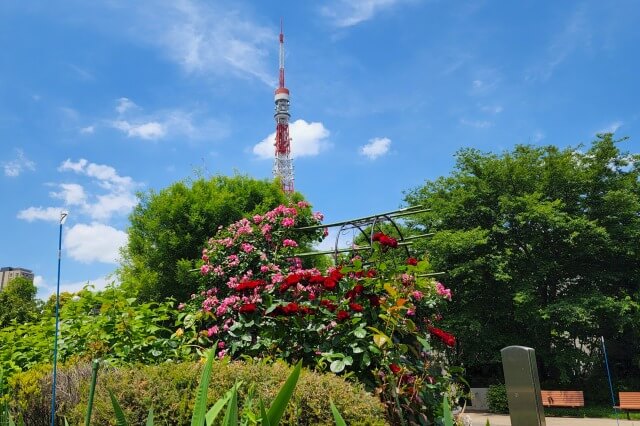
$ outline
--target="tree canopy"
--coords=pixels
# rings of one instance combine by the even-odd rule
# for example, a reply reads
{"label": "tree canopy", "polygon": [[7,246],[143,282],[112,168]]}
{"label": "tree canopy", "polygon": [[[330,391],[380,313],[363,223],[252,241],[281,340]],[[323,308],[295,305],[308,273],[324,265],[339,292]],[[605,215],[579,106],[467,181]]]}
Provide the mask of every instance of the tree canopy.
{"label": "tree canopy", "polygon": [[[141,300],[159,300],[171,296],[184,301],[197,290],[197,285],[187,271],[194,267],[193,260],[199,258],[208,238],[216,232],[218,227],[225,226],[246,216],[269,210],[286,201],[285,195],[277,182],[253,179],[242,174],[231,177],[217,176],[207,179],[201,178],[188,182],[178,182],[157,192],[151,191],[139,194],[139,203],[130,216],[130,226],[128,230],[128,245],[122,250],[123,261],[118,273],[123,288],[136,293]],[[303,198],[298,194],[294,194],[295,201]]]}
{"label": "tree canopy", "polygon": [[5,327],[14,320],[20,323],[30,320],[37,313],[37,306],[35,300],[37,290],[32,280],[22,277],[17,277],[8,282],[4,290],[0,292],[0,328]]}
{"label": "tree canopy", "polygon": [[405,199],[409,205],[422,204],[432,209],[414,219],[413,227],[437,231],[435,237],[423,243],[429,252],[435,269],[447,272],[446,284],[453,290],[456,303],[450,304],[444,321],[459,337],[458,358],[476,375],[484,365],[498,366],[501,348],[515,344],[535,347],[542,379],[563,383],[575,383],[586,379],[597,363],[599,375],[602,363],[599,336],[605,336],[618,378],[639,377],[640,351],[637,343],[640,338],[640,156],[622,152],[618,146],[625,140],[614,140],[612,134],[600,134],[588,149],[520,146],[499,155],[465,149],[459,152],[453,173],[409,191]]}

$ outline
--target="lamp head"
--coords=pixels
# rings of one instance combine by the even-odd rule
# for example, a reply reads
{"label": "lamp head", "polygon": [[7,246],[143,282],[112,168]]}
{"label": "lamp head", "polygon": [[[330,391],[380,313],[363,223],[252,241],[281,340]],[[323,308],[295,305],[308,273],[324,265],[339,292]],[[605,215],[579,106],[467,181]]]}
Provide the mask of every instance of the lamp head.
{"label": "lamp head", "polygon": [[64,211],[60,213],[60,223],[61,225],[64,224],[68,216],[68,212]]}

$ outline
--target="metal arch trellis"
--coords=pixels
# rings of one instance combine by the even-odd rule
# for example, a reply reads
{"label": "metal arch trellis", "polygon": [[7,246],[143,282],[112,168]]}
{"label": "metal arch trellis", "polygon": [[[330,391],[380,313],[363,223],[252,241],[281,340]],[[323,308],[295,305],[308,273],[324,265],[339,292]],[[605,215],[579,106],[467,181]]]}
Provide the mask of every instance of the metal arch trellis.
{"label": "metal arch trellis", "polygon": [[[420,213],[427,212],[431,210],[420,205],[387,212],[380,213],[355,219],[326,224],[295,228],[300,231],[308,231],[326,228],[338,228],[335,239],[333,250],[315,251],[296,254],[296,257],[308,257],[328,254],[333,255],[334,263],[338,264],[338,255],[341,253],[365,251],[373,251],[373,235],[379,230],[379,224],[387,222],[393,227],[398,236],[398,246],[404,248],[409,258],[409,248],[416,240],[434,235],[434,233],[427,233],[406,237],[404,237],[400,228],[396,222],[396,219]],[[357,231],[370,243],[367,245],[354,245],[349,248],[339,248],[340,237],[350,231]],[[429,276],[443,274],[441,271],[436,273],[424,274]],[[367,227],[369,232],[366,231]]]}

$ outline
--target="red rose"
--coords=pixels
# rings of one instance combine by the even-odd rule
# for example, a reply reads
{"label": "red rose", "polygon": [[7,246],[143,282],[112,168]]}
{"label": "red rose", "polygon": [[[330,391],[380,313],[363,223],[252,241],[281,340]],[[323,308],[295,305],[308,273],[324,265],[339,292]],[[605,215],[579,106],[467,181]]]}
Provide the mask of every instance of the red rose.
{"label": "red rose", "polygon": [[340,271],[340,268],[337,268],[330,272],[329,277],[337,281],[338,281],[344,277],[344,273],[343,275]]}
{"label": "red rose", "polygon": [[374,233],[372,237],[372,241],[380,241],[380,238],[384,236],[385,236],[385,234],[381,232],[376,232],[378,233]]}
{"label": "red rose", "polygon": [[298,305],[296,303],[292,302],[282,307],[282,310],[283,314],[288,315],[292,315],[297,313],[299,309]]}
{"label": "red rose", "polygon": [[339,321],[343,321],[349,318],[350,316],[351,315],[347,312],[343,310],[339,310],[337,314],[337,320]]}
{"label": "red rose", "polygon": [[413,257],[409,257],[406,262],[408,264],[406,265],[417,266],[418,262],[418,260],[417,259]]}
{"label": "red rose", "polygon": [[330,277],[328,277],[324,279],[324,288],[328,290],[332,290],[336,288],[337,282],[336,280]]}
{"label": "red rose", "polygon": [[368,296],[371,306],[376,307],[380,306],[380,300],[378,296],[374,295],[370,295]]}
{"label": "red rose", "polygon": [[355,303],[350,303],[349,306],[352,311],[357,312],[362,312],[363,310],[363,309],[362,305]]}
{"label": "red rose", "polygon": [[393,363],[389,365],[389,369],[394,373],[392,374],[397,374],[401,371],[401,367],[396,364]]}
{"label": "red rose", "polygon": [[366,274],[367,278],[373,278],[377,275],[377,271],[374,269],[369,269]]}
{"label": "red rose", "polygon": [[285,283],[290,286],[294,285],[300,282],[303,277],[301,275],[297,274],[293,274],[288,276],[285,278]]}
{"label": "red rose", "polygon": [[256,304],[252,303],[248,303],[250,304],[245,304],[239,307],[238,311],[241,313],[254,313],[257,309],[257,308]]}
{"label": "red rose", "polygon": [[325,277],[321,275],[313,275],[309,278],[309,282],[312,283],[316,284],[323,283],[325,279]]}
{"label": "red rose", "polygon": [[428,327],[429,332],[440,340],[448,346],[451,347],[455,346],[456,340],[455,336],[443,330],[432,326]]}
{"label": "red rose", "polygon": [[336,305],[332,302],[330,300],[324,299],[322,301],[321,299],[320,305],[324,307],[328,310],[332,312],[336,309]]}
{"label": "red rose", "polygon": [[299,308],[299,312],[304,315],[311,315],[315,314],[315,310],[307,306],[302,306]]}
{"label": "red rose", "polygon": [[235,290],[239,292],[247,290],[252,290],[262,285],[264,285],[267,283],[263,280],[250,280],[239,283],[236,287]]}
{"label": "red rose", "polygon": [[358,295],[364,291],[364,286],[360,284],[356,285],[354,288],[346,293],[346,297],[351,300],[355,299]]}

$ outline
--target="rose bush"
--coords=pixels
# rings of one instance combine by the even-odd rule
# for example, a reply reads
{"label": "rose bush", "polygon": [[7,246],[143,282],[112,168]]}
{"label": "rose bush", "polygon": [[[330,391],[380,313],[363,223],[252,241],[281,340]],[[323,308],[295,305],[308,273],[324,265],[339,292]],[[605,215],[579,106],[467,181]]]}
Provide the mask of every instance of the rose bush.
{"label": "rose bush", "polygon": [[[410,258],[400,264],[390,252],[398,247],[397,239],[380,232],[373,234],[373,251],[369,257],[352,256],[340,266],[321,271],[315,268],[303,268],[301,260],[294,255],[300,240],[322,239],[322,228],[304,232],[298,229],[321,224],[322,214],[311,212],[309,203],[301,202],[292,206],[281,206],[264,214],[241,220],[218,231],[203,250],[200,271],[203,278],[202,291],[181,307],[188,322],[197,321],[202,327],[201,335],[217,342],[219,356],[277,358],[293,362],[300,360],[306,365],[356,377],[381,396],[387,405],[390,419],[432,420],[438,416],[443,396],[450,391],[459,371],[444,370],[438,355],[447,346],[455,346],[455,336],[435,326],[439,318],[438,307],[452,298],[450,290],[425,275],[429,268],[428,261]],[[433,351],[432,344],[440,349]]]}

